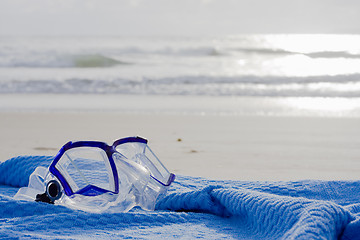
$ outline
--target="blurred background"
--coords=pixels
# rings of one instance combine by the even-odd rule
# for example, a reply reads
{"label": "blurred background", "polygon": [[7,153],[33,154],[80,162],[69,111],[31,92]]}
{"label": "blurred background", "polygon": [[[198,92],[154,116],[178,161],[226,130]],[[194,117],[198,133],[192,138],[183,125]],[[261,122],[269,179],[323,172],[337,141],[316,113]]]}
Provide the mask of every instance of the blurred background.
{"label": "blurred background", "polygon": [[0,154],[3,160],[18,154],[55,154],[62,144],[71,139],[94,139],[108,141],[128,135],[139,134],[152,140],[154,149],[175,173],[224,179],[282,179],[311,178],[342,179],[357,178],[360,167],[359,159],[360,127],[360,2],[356,0],[167,0],[0,0],[0,125],[2,134],[0,140],[4,147]]}
{"label": "blurred background", "polygon": [[[360,77],[360,27],[359,2],[353,0],[341,1],[337,0],[299,1],[274,0],[270,1],[230,0],[156,0],[152,1],[136,0],[101,0],[32,1],[18,0],[12,1],[0,0],[0,93],[101,94],[224,96],[248,96],[280,101],[273,109],[260,104],[260,109],[246,110],[246,114],[288,115],[359,116]],[[231,109],[227,114],[245,113],[238,109]]]}

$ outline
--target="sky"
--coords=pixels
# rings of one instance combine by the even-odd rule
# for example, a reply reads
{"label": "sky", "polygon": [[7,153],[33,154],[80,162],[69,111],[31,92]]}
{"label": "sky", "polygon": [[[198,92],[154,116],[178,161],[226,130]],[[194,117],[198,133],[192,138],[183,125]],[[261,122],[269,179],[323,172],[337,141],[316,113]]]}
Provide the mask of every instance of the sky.
{"label": "sky", "polygon": [[128,35],[132,36],[163,35],[179,35],[183,36],[200,35],[214,35],[268,33],[331,33],[360,34],[360,0],[354,0],[0,0],[0,35]]}

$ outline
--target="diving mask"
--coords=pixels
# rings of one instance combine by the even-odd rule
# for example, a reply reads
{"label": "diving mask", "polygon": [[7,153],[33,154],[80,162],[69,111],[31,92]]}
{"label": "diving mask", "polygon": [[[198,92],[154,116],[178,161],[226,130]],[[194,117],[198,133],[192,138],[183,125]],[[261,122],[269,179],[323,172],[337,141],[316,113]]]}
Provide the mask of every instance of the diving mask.
{"label": "diving mask", "polygon": [[33,200],[63,205],[74,209],[78,209],[90,212],[127,212],[136,205],[146,210],[154,210],[156,201],[164,195],[175,178],[174,174],[170,173],[147,145],[147,140],[140,137],[128,137],[116,141],[110,146],[103,142],[87,141],[69,142],[62,147],[48,168],[37,167],[30,177],[28,187],[21,188],[15,195],[15,199],[28,200]]}

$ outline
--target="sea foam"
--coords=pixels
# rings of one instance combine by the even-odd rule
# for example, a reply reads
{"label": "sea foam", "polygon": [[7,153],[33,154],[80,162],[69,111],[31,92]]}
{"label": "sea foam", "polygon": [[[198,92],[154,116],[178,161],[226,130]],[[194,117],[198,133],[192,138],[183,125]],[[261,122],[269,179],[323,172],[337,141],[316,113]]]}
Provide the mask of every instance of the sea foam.
{"label": "sea foam", "polygon": [[43,79],[38,80],[34,79],[19,81],[0,81],[0,93],[63,93],[110,94],[139,94],[162,95],[195,95],[218,96],[272,96],[305,97],[309,96],[314,97],[360,97],[360,75],[342,75],[340,76],[293,77],[262,77],[250,76],[232,77],[184,76],[164,78],[146,78],[138,79],[116,78],[103,78],[105,79],[91,78]]}

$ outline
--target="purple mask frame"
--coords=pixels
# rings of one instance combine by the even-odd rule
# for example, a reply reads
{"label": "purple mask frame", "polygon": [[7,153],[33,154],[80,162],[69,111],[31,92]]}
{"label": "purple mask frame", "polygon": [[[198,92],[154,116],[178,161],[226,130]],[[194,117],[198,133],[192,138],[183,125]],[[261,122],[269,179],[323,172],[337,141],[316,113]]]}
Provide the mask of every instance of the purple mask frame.
{"label": "purple mask frame", "polygon": [[[122,144],[132,142],[137,142],[147,144],[148,141],[146,139],[139,137],[126,137],[128,138],[117,139],[110,147],[106,142],[92,141],[85,141],[69,142],[64,145],[59,151],[55,157],[48,170],[60,181],[66,195],[69,196],[76,194],[79,194],[87,196],[96,196],[108,192],[116,194],[120,193],[119,192],[119,179],[117,170],[116,165],[112,156],[116,152],[116,147]],[[112,191],[98,187],[93,185],[89,185],[75,192],[72,189],[69,184],[64,177],[56,167],[56,165],[67,150],[79,147],[90,147],[99,148],[103,150],[107,155],[108,161],[109,161],[114,179],[115,187],[115,191]],[[169,186],[175,179],[175,175],[171,172],[166,184],[160,181],[150,174],[150,176],[159,183],[164,186]]]}

